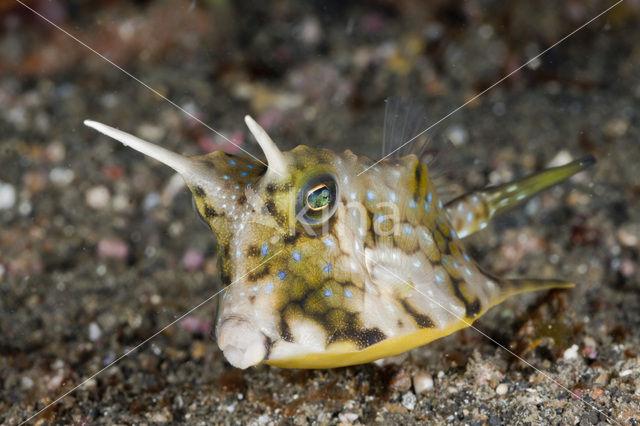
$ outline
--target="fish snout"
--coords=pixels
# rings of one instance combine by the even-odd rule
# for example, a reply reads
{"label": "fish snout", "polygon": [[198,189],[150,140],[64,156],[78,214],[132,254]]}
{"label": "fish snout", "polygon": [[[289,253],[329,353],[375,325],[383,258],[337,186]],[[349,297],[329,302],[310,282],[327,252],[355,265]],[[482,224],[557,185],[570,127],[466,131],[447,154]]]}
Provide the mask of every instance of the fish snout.
{"label": "fish snout", "polygon": [[228,362],[237,368],[244,369],[259,364],[267,357],[270,344],[269,338],[262,333],[259,328],[248,320],[244,318],[234,316],[223,320],[219,326],[217,336],[218,344]]}

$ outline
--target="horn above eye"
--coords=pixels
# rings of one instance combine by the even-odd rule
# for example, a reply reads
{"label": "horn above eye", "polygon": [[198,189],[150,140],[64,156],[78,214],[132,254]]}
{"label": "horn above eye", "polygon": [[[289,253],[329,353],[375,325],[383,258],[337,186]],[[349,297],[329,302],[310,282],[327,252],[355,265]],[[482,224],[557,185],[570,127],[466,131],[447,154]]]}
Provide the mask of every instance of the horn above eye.
{"label": "horn above eye", "polygon": [[316,225],[324,222],[330,218],[336,211],[339,193],[337,181],[334,175],[329,173],[325,173],[311,178],[303,185],[298,194],[296,200],[296,217],[303,223],[309,225]]}

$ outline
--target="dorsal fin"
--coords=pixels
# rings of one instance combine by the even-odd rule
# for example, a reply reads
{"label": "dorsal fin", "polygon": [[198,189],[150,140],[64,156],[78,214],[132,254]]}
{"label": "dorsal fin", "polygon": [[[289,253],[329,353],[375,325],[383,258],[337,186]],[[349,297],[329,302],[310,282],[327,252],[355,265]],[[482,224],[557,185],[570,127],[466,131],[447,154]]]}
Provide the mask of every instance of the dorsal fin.
{"label": "dorsal fin", "polygon": [[447,140],[430,131],[424,132],[431,125],[424,107],[415,100],[392,96],[385,101],[385,114],[383,127],[382,148],[382,157],[399,158],[407,155],[414,154],[429,168],[429,178],[434,182],[437,192],[444,201],[451,198],[458,191],[454,191],[455,176],[452,176],[452,172],[457,169],[456,164],[460,162],[455,159],[455,147]]}

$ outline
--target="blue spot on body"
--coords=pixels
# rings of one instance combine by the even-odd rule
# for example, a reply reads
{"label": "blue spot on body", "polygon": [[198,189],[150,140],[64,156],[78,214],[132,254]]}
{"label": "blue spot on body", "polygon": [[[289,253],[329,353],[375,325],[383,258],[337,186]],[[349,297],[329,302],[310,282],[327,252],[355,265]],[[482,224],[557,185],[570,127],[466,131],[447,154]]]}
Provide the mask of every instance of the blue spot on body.
{"label": "blue spot on body", "polygon": [[454,260],[453,259],[452,264],[455,269],[458,269],[458,265],[456,261]]}
{"label": "blue spot on body", "polygon": [[250,187],[252,184],[253,183],[247,183],[246,187]]}
{"label": "blue spot on body", "polygon": [[427,196],[427,202],[430,203],[432,202],[432,194],[430,191]]}
{"label": "blue spot on body", "polygon": [[282,280],[284,280],[286,276],[286,273],[283,271],[279,271],[278,273],[278,277]]}
{"label": "blue spot on body", "polygon": [[329,263],[327,264],[323,267],[323,272],[325,273],[329,273],[332,269],[332,265]]}
{"label": "blue spot on body", "polygon": [[244,171],[239,174],[243,177],[246,177],[248,174],[248,172]]}
{"label": "blue spot on body", "polygon": [[406,224],[405,223],[404,228],[405,233],[410,234],[412,231],[412,229],[410,225]]}
{"label": "blue spot on body", "polygon": [[230,160],[229,163],[230,165],[235,166],[237,165],[236,161],[234,160]]}
{"label": "blue spot on body", "polygon": [[241,189],[240,188],[239,184],[238,186],[237,184],[234,188],[237,190]]}
{"label": "blue spot on body", "polygon": [[324,294],[326,297],[330,297],[332,296],[332,292],[331,289],[326,289],[324,293]]}
{"label": "blue spot on body", "polygon": [[439,217],[439,222],[442,224],[444,224],[444,217],[442,216]]}
{"label": "blue spot on body", "polygon": [[268,246],[267,244],[263,244],[261,247],[261,253],[264,258],[268,253]]}
{"label": "blue spot on body", "polygon": [[271,293],[269,292],[273,291],[273,287],[274,288],[272,284],[268,284],[265,286],[265,290],[267,293]]}
{"label": "blue spot on body", "polygon": [[424,207],[425,211],[429,212],[430,210],[429,204],[425,202],[424,205]]}
{"label": "blue spot on body", "polygon": [[298,251],[294,251],[296,252],[293,252],[292,256],[295,261],[300,261],[301,257],[300,253]]}
{"label": "blue spot on body", "polygon": [[335,243],[333,239],[334,238],[328,237],[324,239],[324,244],[329,247],[333,247],[335,244]]}
{"label": "blue spot on body", "polygon": [[457,235],[454,229],[450,229],[451,234],[453,238],[457,238]]}
{"label": "blue spot on body", "polygon": [[411,208],[415,209],[417,206],[415,200],[411,199],[409,202],[409,204],[410,208]]}
{"label": "blue spot on body", "polygon": [[392,192],[391,194],[390,192],[390,201],[392,202],[396,202],[397,196],[396,198],[396,194]]}
{"label": "blue spot on body", "polygon": [[465,260],[468,262],[470,262],[470,259],[467,253],[465,252],[463,255]]}
{"label": "blue spot on body", "polygon": [[443,257],[442,260],[446,265],[447,263],[448,265],[449,261],[447,257]]}
{"label": "blue spot on body", "polygon": [[466,219],[468,222],[472,222],[473,220],[473,214],[472,212],[468,212],[466,218]]}
{"label": "blue spot on body", "polygon": [[384,222],[384,216],[381,214],[376,214],[375,218],[376,220],[376,222],[380,223]]}
{"label": "blue spot on body", "polygon": [[345,289],[344,293],[346,297],[350,298],[351,296],[352,298],[352,292],[350,290],[346,289]]}
{"label": "blue spot on body", "polygon": [[223,179],[225,180],[229,180],[230,178],[229,176],[225,174],[224,176],[223,174]]}
{"label": "blue spot on body", "polygon": [[246,168],[250,169],[254,169],[254,166],[250,164],[248,164],[247,163]]}
{"label": "blue spot on body", "polygon": [[441,271],[437,271],[435,275],[436,281],[440,282],[438,283],[442,283],[446,280],[445,279]]}
{"label": "blue spot on body", "polygon": [[369,200],[373,200],[375,199],[375,195],[371,190],[367,190],[366,195],[367,199]]}
{"label": "blue spot on body", "polygon": [[442,209],[443,205],[441,200],[438,200],[438,208],[441,209]]}

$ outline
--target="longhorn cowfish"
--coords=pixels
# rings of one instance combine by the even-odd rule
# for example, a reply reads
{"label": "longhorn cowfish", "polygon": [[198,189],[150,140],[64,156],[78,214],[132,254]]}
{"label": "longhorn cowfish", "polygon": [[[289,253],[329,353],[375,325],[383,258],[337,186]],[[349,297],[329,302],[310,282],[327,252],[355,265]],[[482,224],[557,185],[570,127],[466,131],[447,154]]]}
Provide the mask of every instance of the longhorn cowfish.
{"label": "longhorn cowfish", "polygon": [[188,158],[103,124],[86,120],[85,124],[173,168],[183,177],[192,193],[197,212],[216,235],[218,243],[218,280],[222,290],[218,298],[217,314],[212,333],[229,364],[243,369],[262,363],[289,368],[329,368],[365,363],[402,353],[471,325],[476,319],[509,296],[524,292],[573,286],[568,282],[556,280],[502,279],[483,270],[464,249],[463,238],[485,227],[492,218],[544,189],[565,179],[596,161],[590,156],[507,184],[472,192],[444,203],[439,196],[429,169],[414,152],[376,162],[347,150],[342,153],[302,145],[282,153],[264,130],[247,115],[244,120],[266,156],[266,164],[255,158],[218,151]]}

